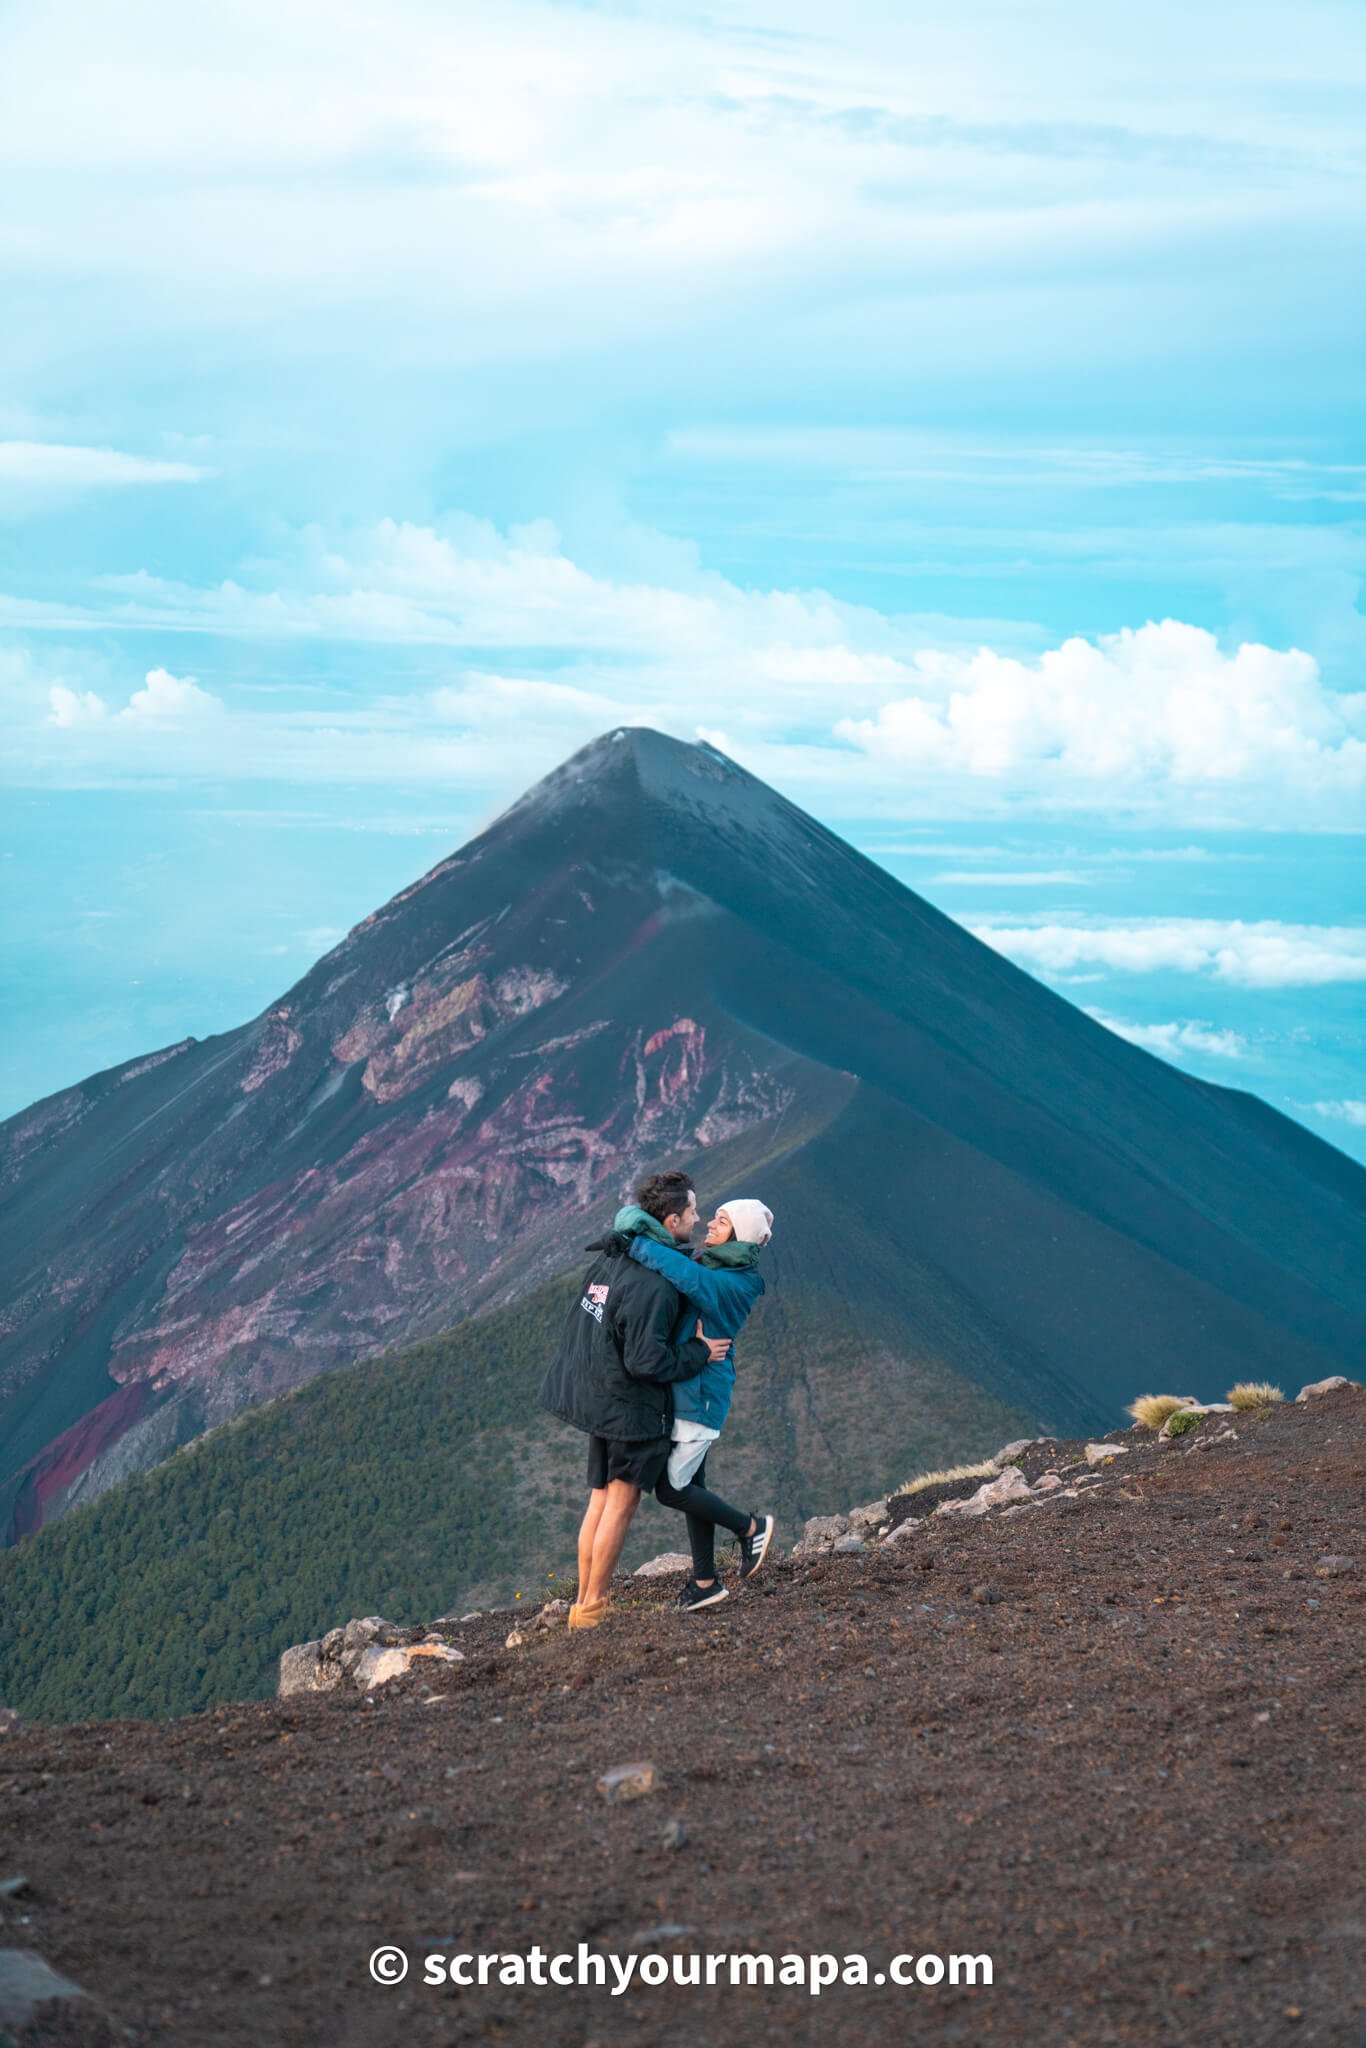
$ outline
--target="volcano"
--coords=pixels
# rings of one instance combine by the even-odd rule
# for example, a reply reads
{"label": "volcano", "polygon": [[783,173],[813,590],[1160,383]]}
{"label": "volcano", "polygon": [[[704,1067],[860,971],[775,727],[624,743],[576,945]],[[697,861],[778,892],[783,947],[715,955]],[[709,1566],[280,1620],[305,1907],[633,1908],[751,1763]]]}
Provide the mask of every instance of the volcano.
{"label": "volcano", "polygon": [[983,944],[721,753],[632,727],[579,751],[477,837],[366,919],[262,1016],[226,1035],[169,1046],[58,1093],[0,1125],[0,1522],[11,1542],[241,1411],[317,1375],[500,1307],[582,1261],[582,1244],[644,1169],[683,1162],[706,1201],[759,1192],[779,1217],[770,1259],[768,1425],[796,1447],[856,1427],[873,1465],[918,1386],[963,1387],[987,1414],[1070,1432],[1114,1426],[1123,1401],[1152,1384],[1216,1398],[1233,1378],[1314,1381],[1360,1360],[1366,1329],[1366,1171],[1256,1098],[1185,1075],[1107,1030]]}

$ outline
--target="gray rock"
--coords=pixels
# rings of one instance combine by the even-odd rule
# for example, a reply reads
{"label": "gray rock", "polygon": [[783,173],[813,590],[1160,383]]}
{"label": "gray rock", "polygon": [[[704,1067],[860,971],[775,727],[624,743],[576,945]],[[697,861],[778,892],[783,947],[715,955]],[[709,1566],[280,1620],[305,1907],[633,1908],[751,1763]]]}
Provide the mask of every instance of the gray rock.
{"label": "gray rock", "polygon": [[0,1949],[0,2026],[4,2039],[20,2043],[26,2035],[33,2040],[80,2041],[82,2048],[113,2048],[118,2039],[104,2009],[83,1988],[55,1972],[36,1951],[25,1949]]}
{"label": "gray rock", "polygon": [[1173,1430],[1172,1423],[1183,1417],[1193,1415],[1199,1417],[1215,1414],[1231,1414],[1235,1412],[1230,1402],[1203,1403],[1188,1398],[1181,1408],[1166,1418],[1156,1433],[1160,1439],[1169,1441],[1186,1433],[1185,1428]]}
{"label": "gray rock", "polygon": [[344,1649],[361,1651],[390,1631],[393,1626],[378,1616],[370,1616],[351,1620],[346,1623],[342,1632]]}
{"label": "gray rock", "polygon": [[1350,1388],[1354,1383],[1342,1375],[1333,1375],[1319,1381],[1303,1386],[1296,1397],[1296,1401],[1303,1402],[1322,1394]]}
{"label": "gray rock", "polygon": [[680,1552],[662,1553],[636,1568],[635,1576],[653,1577],[664,1576],[683,1571],[691,1576],[692,1562],[690,1555]]}
{"label": "gray rock", "polygon": [[354,1667],[354,1682],[359,1690],[369,1692],[406,1674],[410,1667],[410,1653],[401,1647],[372,1644],[361,1652]]}
{"label": "gray rock", "polygon": [[438,1639],[428,1638],[423,1643],[410,1646],[406,1652],[410,1665],[431,1663],[451,1665],[466,1661],[465,1653],[456,1647],[445,1644]]}
{"label": "gray rock", "polygon": [[837,1554],[842,1553],[849,1554],[865,1551],[866,1545],[862,1536],[851,1534],[834,1541],[833,1550]]}
{"label": "gray rock", "polygon": [[996,1479],[984,1483],[968,1498],[941,1501],[934,1511],[935,1517],[958,1516],[975,1518],[1011,1503],[1028,1501],[1031,1489],[1019,1466],[1007,1466]]}
{"label": "gray rock", "polygon": [[681,1939],[694,1934],[698,1930],[691,1924],[666,1921],[647,1928],[636,1930],[627,1937],[627,1946],[631,1948],[656,1947],[665,1942]]}
{"label": "gray rock", "polygon": [[810,1517],[804,1525],[801,1537],[794,1547],[794,1554],[808,1554],[830,1550],[838,1540],[851,1532],[851,1518],[846,1515]]}
{"label": "gray rock", "polygon": [[1020,1439],[1008,1444],[996,1453],[991,1461],[999,1467],[1011,1464],[1036,1441],[1043,1441],[1043,1439]]}
{"label": "gray rock", "polygon": [[663,1846],[668,1849],[676,1850],[682,1847],[686,1840],[686,1832],[683,1820],[674,1817],[666,1824],[662,1838]]}
{"label": "gray rock", "polygon": [[1209,1435],[1196,1437],[1189,1447],[1193,1451],[1205,1451],[1219,1444],[1237,1441],[1237,1433],[1227,1424]]}
{"label": "gray rock", "polygon": [[395,1648],[401,1646],[406,1636],[418,1632],[405,1630],[379,1616],[373,1615],[349,1620],[341,1631],[340,1650],[332,1651],[328,1648],[336,1632],[323,1639],[324,1658],[329,1663],[335,1660],[341,1670],[343,1682],[355,1679],[367,1651],[372,1648]]}
{"label": "gray rock", "polygon": [[538,1629],[548,1629],[565,1624],[570,1603],[561,1597],[545,1603],[535,1616],[533,1625]]}
{"label": "gray rock", "polygon": [[851,1533],[866,1534],[887,1521],[889,1510],[888,1498],[884,1497],[864,1506],[853,1509],[848,1518]]}
{"label": "gray rock", "polygon": [[597,1780],[597,1787],[609,1804],[624,1803],[647,1795],[658,1789],[659,1777],[655,1766],[648,1762],[624,1763],[610,1768]]}
{"label": "gray rock", "polygon": [[282,1697],[325,1689],[322,1683],[323,1665],[321,1641],[315,1640],[287,1648],[280,1654],[277,1687],[277,1696]]}
{"label": "gray rock", "polygon": [[1035,1482],[1033,1490],[1037,1493],[1048,1493],[1059,1489],[1063,1483],[1059,1473],[1049,1471],[1045,1473]]}
{"label": "gray rock", "polygon": [[1349,1556],[1338,1554],[1330,1554],[1319,1557],[1315,1569],[1315,1575],[1319,1578],[1341,1577],[1351,1575],[1355,1569],[1355,1561]]}
{"label": "gray rock", "polygon": [[464,1652],[446,1643],[437,1633],[417,1627],[404,1629],[377,1616],[359,1617],[331,1630],[319,1640],[291,1646],[280,1654],[277,1696],[342,1689],[367,1693],[414,1668],[429,1671],[433,1665],[465,1662]]}
{"label": "gray rock", "polygon": [[1127,1455],[1130,1447],[1108,1443],[1094,1443],[1088,1442],[1085,1447],[1085,1457],[1088,1464],[1097,1465],[1110,1458],[1120,1455]]}
{"label": "gray rock", "polygon": [[466,1660],[463,1651],[441,1644],[394,1645],[375,1642],[363,1650],[348,1674],[343,1659],[341,1683],[345,1683],[347,1675],[357,1690],[368,1693],[414,1670],[429,1672],[434,1664],[457,1664]]}

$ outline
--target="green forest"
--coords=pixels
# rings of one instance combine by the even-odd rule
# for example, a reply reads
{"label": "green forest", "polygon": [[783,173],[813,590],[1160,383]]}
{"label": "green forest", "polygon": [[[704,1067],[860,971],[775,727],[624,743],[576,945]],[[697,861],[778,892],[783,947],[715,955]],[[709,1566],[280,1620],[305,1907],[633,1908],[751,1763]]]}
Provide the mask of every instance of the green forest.
{"label": "green forest", "polygon": [[[570,1284],[560,1281],[496,1315],[459,1325],[451,1334],[330,1374],[241,1416],[0,1556],[0,1700],[35,1718],[166,1715],[273,1691],[278,1652],[354,1614],[434,1616],[466,1588],[502,1592],[528,1547],[517,1461],[519,1420],[545,1439],[535,1402],[548,1336],[570,1299]],[[572,1477],[583,1456],[564,1431],[562,1444]],[[578,1490],[566,1489],[562,1521],[577,1522]]]}

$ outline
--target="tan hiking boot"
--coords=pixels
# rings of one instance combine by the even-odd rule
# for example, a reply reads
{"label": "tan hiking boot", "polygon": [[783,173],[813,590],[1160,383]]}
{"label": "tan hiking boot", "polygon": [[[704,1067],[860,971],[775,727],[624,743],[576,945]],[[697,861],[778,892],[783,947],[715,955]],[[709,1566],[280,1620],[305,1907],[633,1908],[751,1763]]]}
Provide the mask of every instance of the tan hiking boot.
{"label": "tan hiking boot", "polygon": [[568,1628],[573,1629],[588,1629],[598,1626],[610,1609],[610,1599],[605,1596],[595,1601],[571,1605],[568,1616]]}

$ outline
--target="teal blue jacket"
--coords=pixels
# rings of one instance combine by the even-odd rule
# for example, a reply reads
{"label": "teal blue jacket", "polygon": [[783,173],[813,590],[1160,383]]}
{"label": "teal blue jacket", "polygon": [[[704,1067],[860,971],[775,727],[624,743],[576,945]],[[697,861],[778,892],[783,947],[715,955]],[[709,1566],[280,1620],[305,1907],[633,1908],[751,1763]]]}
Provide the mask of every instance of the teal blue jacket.
{"label": "teal blue jacket", "polygon": [[[755,1268],[712,1267],[698,1263],[698,1258],[641,1234],[631,1239],[630,1255],[635,1261],[664,1276],[699,1312],[707,1335],[736,1338],[766,1287],[762,1276]],[[730,1410],[735,1385],[734,1342],[726,1358],[707,1364],[696,1376],[674,1383],[674,1416],[721,1430]]]}

